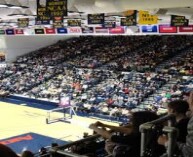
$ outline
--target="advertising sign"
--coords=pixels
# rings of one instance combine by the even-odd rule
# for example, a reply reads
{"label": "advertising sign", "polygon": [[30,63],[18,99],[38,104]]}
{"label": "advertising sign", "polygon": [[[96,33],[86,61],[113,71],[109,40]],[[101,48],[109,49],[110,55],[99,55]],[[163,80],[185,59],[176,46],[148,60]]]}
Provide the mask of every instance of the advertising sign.
{"label": "advertising sign", "polygon": [[82,29],[79,27],[72,27],[68,28],[68,33],[71,34],[78,34],[82,33]]}
{"label": "advertising sign", "polygon": [[150,25],[146,26],[141,26],[142,32],[145,33],[154,33],[158,32],[158,30],[157,25]]}
{"label": "advertising sign", "polygon": [[104,34],[109,33],[109,29],[101,27],[95,27],[95,33],[99,33]]}
{"label": "advertising sign", "polygon": [[125,31],[124,27],[120,27],[122,26],[114,28],[109,28],[109,33],[112,34],[124,34],[125,32]]}
{"label": "advertising sign", "polygon": [[46,35],[47,34],[55,34],[56,32],[54,28],[45,28]]}
{"label": "advertising sign", "polygon": [[57,34],[67,34],[68,33],[67,28],[57,28]]}
{"label": "advertising sign", "polygon": [[179,27],[179,32],[193,32],[193,26],[185,26],[183,27]]}
{"label": "advertising sign", "polygon": [[159,28],[159,32],[162,33],[177,33],[177,27],[175,27],[167,25],[160,25]]}
{"label": "advertising sign", "polygon": [[14,35],[15,34],[14,29],[6,29],[6,34],[9,35]]}

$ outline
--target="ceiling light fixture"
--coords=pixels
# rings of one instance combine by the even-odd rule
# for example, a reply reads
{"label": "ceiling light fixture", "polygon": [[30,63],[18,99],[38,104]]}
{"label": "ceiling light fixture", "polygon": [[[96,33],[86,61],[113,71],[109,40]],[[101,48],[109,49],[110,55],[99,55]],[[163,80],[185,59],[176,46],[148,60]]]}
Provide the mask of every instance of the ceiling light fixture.
{"label": "ceiling light fixture", "polygon": [[10,0],[8,4],[7,2],[8,7],[14,9],[19,9],[24,8],[22,9],[28,8],[30,8],[26,6],[22,6],[20,2],[17,0]]}
{"label": "ceiling light fixture", "polygon": [[9,16],[25,16],[24,13],[23,13],[18,9],[14,10],[11,14],[6,15]]}
{"label": "ceiling light fixture", "polygon": [[0,0],[0,8],[7,8],[8,6],[6,1],[4,0]]}

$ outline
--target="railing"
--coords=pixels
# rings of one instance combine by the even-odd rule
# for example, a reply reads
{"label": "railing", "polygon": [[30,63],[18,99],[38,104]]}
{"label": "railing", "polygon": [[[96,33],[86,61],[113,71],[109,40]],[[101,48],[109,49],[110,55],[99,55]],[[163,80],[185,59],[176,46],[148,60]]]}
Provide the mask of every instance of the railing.
{"label": "railing", "polygon": [[[140,127],[141,137],[141,146],[140,155],[141,157],[145,157],[145,151],[147,147],[147,143],[148,135],[149,135],[148,133],[154,130],[159,129],[160,129],[161,132],[166,133],[167,133],[168,137],[168,144],[166,148],[167,148],[167,157],[172,157],[174,154],[175,145],[176,141],[176,138],[178,134],[178,130],[175,128],[171,126],[173,126],[175,122],[175,118],[174,115],[170,114],[170,115],[165,116],[151,122],[148,122],[144,124],[143,123]],[[158,126],[166,121],[170,122],[168,124],[170,125],[160,128]]]}

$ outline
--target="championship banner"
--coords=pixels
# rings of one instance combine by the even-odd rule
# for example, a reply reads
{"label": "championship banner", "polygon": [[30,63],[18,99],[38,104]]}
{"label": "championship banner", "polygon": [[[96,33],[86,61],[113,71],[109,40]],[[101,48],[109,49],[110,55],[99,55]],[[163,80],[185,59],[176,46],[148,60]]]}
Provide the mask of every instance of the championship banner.
{"label": "championship banner", "polygon": [[4,30],[0,30],[0,35],[4,35],[5,33],[5,31]]}
{"label": "championship banner", "polygon": [[105,21],[103,25],[104,28],[115,28],[116,26],[116,22],[112,21]]}
{"label": "championship banner", "polygon": [[88,24],[104,24],[105,19],[104,14],[104,13],[100,14],[88,14]]}
{"label": "championship banner", "polygon": [[44,29],[35,29],[35,34],[45,34]]}
{"label": "championship banner", "polygon": [[185,27],[179,27],[179,32],[183,32],[192,33],[193,31],[193,26],[187,26]]}
{"label": "championship banner", "polygon": [[143,33],[157,33],[158,31],[157,25],[149,25],[151,26],[147,25],[149,26],[141,26],[141,29]]}
{"label": "championship banner", "polygon": [[53,17],[53,27],[56,28],[60,28],[64,27],[63,22],[63,17]]}
{"label": "championship banner", "polygon": [[50,17],[53,19],[53,17],[60,17],[67,16],[67,0],[47,0],[46,3],[46,9]]}
{"label": "championship banner", "polygon": [[50,24],[50,18],[49,14],[46,9],[46,6],[42,4],[40,4],[40,0],[37,0],[37,12],[36,25],[46,25]]}
{"label": "championship banner", "polygon": [[177,33],[177,27],[174,27],[166,25],[160,25],[159,28],[159,32],[162,33]]}
{"label": "championship banner", "polygon": [[124,16],[125,14],[126,18],[121,18],[121,26],[134,26],[137,24],[136,20],[137,22],[137,11],[135,10],[132,10],[124,12]]}
{"label": "championship banner", "polygon": [[22,29],[15,29],[15,33],[16,35],[20,35],[24,34],[24,30]]}
{"label": "championship banner", "polygon": [[82,33],[84,34],[87,33],[85,34],[90,33],[94,33],[94,28],[92,27],[83,27],[82,29]]}
{"label": "championship banner", "polygon": [[81,20],[79,19],[71,19],[67,20],[67,22],[68,26],[73,27],[81,27]]}
{"label": "championship banner", "polygon": [[158,16],[154,15],[150,15],[148,11],[139,11],[139,19],[138,24],[146,25],[151,24],[157,24],[158,22]]}
{"label": "championship banner", "polygon": [[176,26],[174,27],[181,26],[188,26],[189,24],[189,20],[184,17],[186,16],[183,16],[171,15],[171,26]]}
{"label": "championship banner", "polygon": [[116,22],[116,18],[112,16],[105,16],[105,21],[112,21]]}
{"label": "championship banner", "polygon": [[14,35],[15,34],[14,29],[6,29],[6,34],[9,35]]}
{"label": "championship banner", "polygon": [[19,28],[23,28],[28,27],[29,23],[29,18],[20,18],[17,20],[18,26]]}

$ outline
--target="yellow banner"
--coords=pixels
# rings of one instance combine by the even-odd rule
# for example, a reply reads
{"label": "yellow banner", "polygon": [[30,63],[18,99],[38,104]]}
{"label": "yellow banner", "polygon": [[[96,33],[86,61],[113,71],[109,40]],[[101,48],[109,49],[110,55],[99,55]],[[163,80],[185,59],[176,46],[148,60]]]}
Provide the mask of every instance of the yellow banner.
{"label": "yellow banner", "polygon": [[158,16],[156,15],[152,15],[148,13],[150,12],[146,11],[139,11],[139,19],[138,24],[143,24],[141,25],[148,24],[157,24],[158,22]]}

